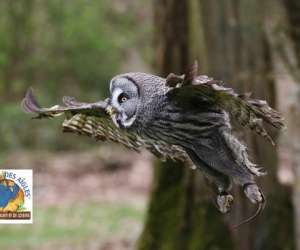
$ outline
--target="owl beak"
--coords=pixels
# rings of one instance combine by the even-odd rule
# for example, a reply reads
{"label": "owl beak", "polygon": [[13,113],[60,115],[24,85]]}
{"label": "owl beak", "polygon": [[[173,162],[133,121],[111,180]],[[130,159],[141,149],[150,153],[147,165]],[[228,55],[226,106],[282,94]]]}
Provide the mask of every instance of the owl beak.
{"label": "owl beak", "polygon": [[112,116],[117,113],[117,111],[113,106],[109,105],[106,109],[106,112],[111,116]]}

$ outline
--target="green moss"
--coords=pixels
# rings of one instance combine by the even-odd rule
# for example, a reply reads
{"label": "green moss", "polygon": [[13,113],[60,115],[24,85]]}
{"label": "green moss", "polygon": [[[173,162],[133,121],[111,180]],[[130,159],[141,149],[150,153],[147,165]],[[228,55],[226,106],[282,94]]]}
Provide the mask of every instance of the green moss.
{"label": "green moss", "polygon": [[[174,235],[176,235],[178,230],[178,221],[180,214],[180,209],[179,202],[182,197],[182,179],[184,171],[183,168],[175,164],[173,165],[169,162],[165,163],[155,165],[155,175],[154,177],[156,181],[153,188],[151,200],[148,209],[148,217],[147,215],[145,230],[141,239],[139,246],[140,249],[172,249],[172,243]],[[164,243],[161,248],[158,248],[162,241]]]}
{"label": "green moss", "polygon": [[195,201],[193,176],[194,172],[190,174],[190,170],[181,164],[169,162],[157,164],[155,168],[155,184],[152,193],[144,230],[138,244],[138,250],[190,250],[201,249],[205,250],[212,249],[232,249],[231,241],[229,237],[224,237],[224,235],[230,235],[221,220],[222,218],[213,205],[207,202]]}
{"label": "green moss", "polygon": [[189,237],[189,245],[187,249],[192,250],[196,249],[199,250],[204,249],[202,250],[215,249],[213,250],[222,249],[233,249],[233,248],[228,229],[223,222],[223,215],[219,213],[215,207],[210,203],[206,202],[202,202],[195,205],[195,209],[193,209],[193,213],[192,226],[191,234]]}

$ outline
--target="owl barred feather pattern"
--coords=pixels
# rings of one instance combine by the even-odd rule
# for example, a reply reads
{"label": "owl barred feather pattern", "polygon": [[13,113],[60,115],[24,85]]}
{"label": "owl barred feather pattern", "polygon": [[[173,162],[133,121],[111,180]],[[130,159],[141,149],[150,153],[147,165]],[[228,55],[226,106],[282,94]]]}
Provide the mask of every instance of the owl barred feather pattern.
{"label": "owl barred feather pattern", "polygon": [[[203,99],[212,105],[217,105],[227,111],[241,126],[247,126],[258,134],[264,137],[274,145],[276,145],[264,127],[263,122],[265,122],[276,128],[284,128],[283,120],[280,113],[270,107],[266,101],[254,99],[250,98],[251,94],[250,93],[244,94],[236,94],[233,89],[224,87],[222,81],[215,80],[205,75],[197,76],[197,63],[196,61],[191,70],[188,72],[187,76],[178,76],[174,74],[170,75],[172,79],[169,83],[168,78],[166,84],[175,88],[175,90],[169,93],[172,94],[181,101],[190,101],[190,98],[198,98],[200,103]],[[174,86],[174,77],[179,81],[175,81],[177,86]],[[181,88],[177,92],[176,88]],[[187,77],[189,80],[185,80]]]}
{"label": "owl barred feather pattern", "polygon": [[223,82],[215,80],[207,76],[197,74],[198,69],[196,62],[190,70],[184,75],[178,75],[171,73],[166,79],[145,73],[128,73],[115,76],[110,82],[110,97],[104,101],[89,104],[78,102],[73,97],[63,97],[64,106],[57,105],[49,108],[41,108],[33,96],[31,90],[28,91],[22,103],[23,109],[27,112],[36,113],[38,118],[49,118],[65,114],[65,120],[63,124],[64,131],[87,135],[101,141],[109,140],[120,143],[131,149],[139,151],[144,147],[160,158],[191,162],[204,173],[207,178],[214,184],[218,193],[217,200],[217,205],[220,211],[224,213],[230,210],[233,197],[229,192],[233,182],[242,186],[246,195],[251,202],[258,204],[262,209],[265,199],[253,177],[265,174],[249,161],[246,148],[232,133],[230,119],[237,120],[241,125],[248,127],[274,144],[264,127],[265,122],[277,128],[283,128],[283,121],[279,113],[268,106],[265,101],[251,99],[249,95],[239,95],[229,88],[223,87]]}
{"label": "owl barred feather pattern", "polygon": [[22,103],[23,110],[28,113],[36,113],[38,116],[34,119],[51,118],[65,114],[65,119],[62,124],[63,132],[70,132],[82,135],[86,135],[100,141],[110,141],[119,143],[132,150],[140,152],[142,148],[148,149],[151,153],[165,161],[168,158],[172,160],[185,162],[189,160],[185,152],[180,148],[174,145],[168,145],[163,142],[149,143],[138,136],[138,135],[129,133],[116,127],[105,110],[107,103],[101,102],[94,104],[94,111],[92,108],[85,110],[90,104],[78,102],[72,97],[63,96],[63,102],[65,106],[56,105],[50,108],[41,108],[34,96],[33,97],[32,89],[29,89]]}
{"label": "owl barred feather pattern", "polygon": [[126,133],[115,128],[113,124],[106,119],[96,118],[98,117],[92,117],[82,114],[76,114],[69,119],[65,119],[62,125],[64,132],[71,132],[76,133],[80,135],[86,135],[93,138],[97,140],[104,141],[109,140],[113,142],[119,143],[132,150],[139,152],[143,148],[147,149],[157,157],[164,161],[168,158],[175,161],[181,161],[183,162],[188,161],[188,157],[182,149],[173,145],[168,145],[163,142],[158,142],[151,144],[139,137]]}

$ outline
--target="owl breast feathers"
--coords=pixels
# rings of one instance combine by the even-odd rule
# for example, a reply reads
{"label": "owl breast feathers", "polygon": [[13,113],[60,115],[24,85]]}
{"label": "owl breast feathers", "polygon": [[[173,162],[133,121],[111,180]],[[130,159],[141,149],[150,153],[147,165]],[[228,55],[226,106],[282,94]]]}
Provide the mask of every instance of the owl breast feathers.
{"label": "owl breast feathers", "polygon": [[23,109],[27,112],[37,114],[36,118],[49,118],[64,115],[63,131],[87,135],[101,141],[113,141],[122,144],[131,149],[139,151],[144,147],[161,159],[169,159],[191,163],[203,172],[218,191],[217,205],[221,212],[229,212],[232,196],[228,193],[232,182],[243,186],[246,196],[254,203],[262,204],[264,200],[262,193],[255,183],[254,177],[265,174],[262,170],[257,168],[248,158],[246,147],[231,132],[230,118],[241,125],[249,128],[269,141],[275,144],[263,125],[267,123],[276,128],[283,128],[283,122],[282,117],[264,101],[250,98],[249,94],[236,94],[233,89],[224,87],[222,81],[218,81],[204,75],[197,75],[197,62],[183,75],[178,75],[171,73],[166,79],[145,73],[129,73],[115,76],[110,82],[110,97],[106,100],[93,103],[87,103],[77,102],[73,97],[63,97],[64,106],[58,105],[48,108],[41,108],[33,96],[32,91],[28,90],[22,102]]}

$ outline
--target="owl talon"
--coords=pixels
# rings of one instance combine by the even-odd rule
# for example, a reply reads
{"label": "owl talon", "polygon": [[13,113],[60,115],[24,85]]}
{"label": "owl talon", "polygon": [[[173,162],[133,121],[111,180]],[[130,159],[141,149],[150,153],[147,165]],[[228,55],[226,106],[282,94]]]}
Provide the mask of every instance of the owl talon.
{"label": "owl talon", "polygon": [[109,105],[106,109],[107,114],[111,116],[112,116],[117,112],[116,109]]}
{"label": "owl talon", "polygon": [[245,224],[250,222],[259,216],[259,215],[263,210],[265,206],[266,202],[266,201],[262,192],[257,185],[253,183],[248,183],[250,184],[245,184],[243,188],[244,188],[244,192],[248,198],[252,203],[257,204],[257,209],[256,211],[253,215],[241,222],[239,224],[234,226],[234,229],[236,229],[241,226]]}
{"label": "owl talon", "polygon": [[227,193],[222,193],[217,196],[217,198],[216,203],[218,208],[220,212],[224,214],[230,212],[232,204],[234,199],[232,195]]}
{"label": "owl talon", "polygon": [[248,183],[250,184],[245,184],[243,188],[244,190],[244,192],[249,200],[253,203],[255,204],[260,203],[264,203],[264,197],[261,191],[257,185],[253,183]]}

